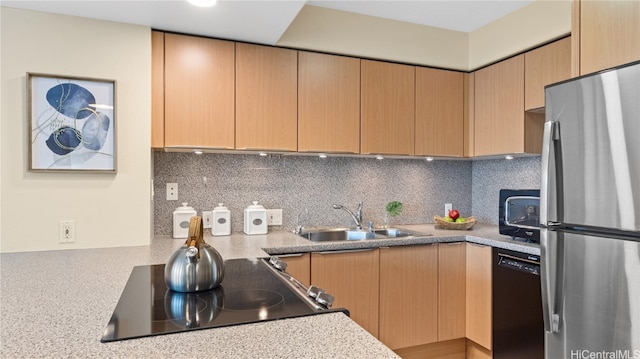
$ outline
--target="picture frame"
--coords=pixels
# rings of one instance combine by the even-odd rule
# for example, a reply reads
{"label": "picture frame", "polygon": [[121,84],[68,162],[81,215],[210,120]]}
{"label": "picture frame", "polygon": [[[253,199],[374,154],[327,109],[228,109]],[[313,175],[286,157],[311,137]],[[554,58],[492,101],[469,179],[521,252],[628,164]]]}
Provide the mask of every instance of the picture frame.
{"label": "picture frame", "polygon": [[28,111],[28,170],[34,172],[78,172],[117,173],[116,142],[116,81],[101,79],[33,73],[27,73]]}

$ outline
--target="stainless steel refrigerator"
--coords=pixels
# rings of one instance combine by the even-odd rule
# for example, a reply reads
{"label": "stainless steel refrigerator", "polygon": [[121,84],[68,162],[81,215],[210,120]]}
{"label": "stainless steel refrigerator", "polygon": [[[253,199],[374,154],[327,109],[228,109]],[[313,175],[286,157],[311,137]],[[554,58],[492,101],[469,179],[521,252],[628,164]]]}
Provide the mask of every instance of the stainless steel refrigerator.
{"label": "stainless steel refrigerator", "polygon": [[541,276],[545,332],[545,359],[620,358],[640,358],[640,61],[627,65],[547,86],[542,162],[541,195]]}

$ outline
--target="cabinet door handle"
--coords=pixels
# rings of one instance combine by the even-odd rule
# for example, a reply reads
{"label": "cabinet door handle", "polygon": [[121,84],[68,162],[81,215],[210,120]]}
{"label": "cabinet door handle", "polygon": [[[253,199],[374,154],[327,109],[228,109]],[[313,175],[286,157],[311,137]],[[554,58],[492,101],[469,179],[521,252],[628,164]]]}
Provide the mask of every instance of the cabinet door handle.
{"label": "cabinet door handle", "polygon": [[486,245],[482,244],[475,243],[471,242],[465,242],[467,243],[474,246],[479,247],[487,247]]}
{"label": "cabinet door handle", "polygon": [[218,146],[205,146],[183,145],[175,145],[173,146],[165,146],[165,148],[170,149],[180,150],[184,149],[187,150],[199,149],[204,150],[234,150],[234,148],[232,147]]}
{"label": "cabinet door handle", "polygon": [[378,248],[368,248],[364,249],[351,249],[343,250],[329,251],[325,251],[315,252],[313,253],[322,254],[333,254],[348,253],[365,252],[369,251],[373,251]]}
{"label": "cabinet door handle", "polygon": [[295,151],[291,149],[277,148],[267,148],[247,147],[237,147],[236,150],[247,150],[254,151],[277,152],[290,152]]}
{"label": "cabinet door handle", "polygon": [[299,150],[296,152],[303,153],[316,153],[321,154],[319,153],[334,154],[359,154],[358,152],[348,151],[332,151],[322,150],[312,149],[309,149],[305,150]]}
{"label": "cabinet door handle", "polygon": [[293,253],[289,254],[285,254],[273,255],[273,256],[281,258],[282,258],[301,257],[307,253]]}

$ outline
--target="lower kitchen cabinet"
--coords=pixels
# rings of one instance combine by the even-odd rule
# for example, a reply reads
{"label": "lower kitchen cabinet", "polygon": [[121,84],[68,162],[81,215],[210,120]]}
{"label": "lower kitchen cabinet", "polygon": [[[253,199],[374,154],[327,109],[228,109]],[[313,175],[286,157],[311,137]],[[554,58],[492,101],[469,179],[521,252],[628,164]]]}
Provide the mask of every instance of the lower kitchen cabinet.
{"label": "lower kitchen cabinet", "polygon": [[438,341],[444,341],[461,338],[465,338],[466,320],[466,245],[463,241],[454,243],[440,243],[438,249]]}
{"label": "lower kitchen cabinet", "polygon": [[311,257],[311,284],[321,288],[335,297],[333,308],[347,308],[352,319],[374,336],[378,337],[379,309],[379,280],[380,258],[378,249],[337,251],[331,252],[312,252]]}
{"label": "lower kitchen cabinet", "polygon": [[404,348],[438,341],[438,243],[433,245],[403,246],[380,249],[380,307],[379,340],[392,349]]}
{"label": "lower kitchen cabinet", "polygon": [[[491,267],[492,261],[492,250],[490,246],[486,246],[469,243],[466,243],[466,337],[475,343],[490,351],[492,347],[492,273]],[[476,351],[481,352],[480,348],[474,348]]]}
{"label": "lower kitchen cabinet", "polygon": [[287,264],[286,272],[288,273],[298,280],[307,287],[310,285],[311,275],[310,276],[311,267],[310,263],[311,253],[301,253],[299,254],[293,254],[279,255],[278,257],[282,260]]}

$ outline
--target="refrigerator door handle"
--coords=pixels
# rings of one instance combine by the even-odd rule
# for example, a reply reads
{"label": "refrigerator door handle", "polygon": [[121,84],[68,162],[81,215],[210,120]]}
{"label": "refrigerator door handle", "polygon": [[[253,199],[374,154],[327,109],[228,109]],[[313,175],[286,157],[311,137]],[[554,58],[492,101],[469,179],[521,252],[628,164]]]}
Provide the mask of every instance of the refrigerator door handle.
{"label": "refrigerator door handle", "polygon": [[558,140],[557,136],[558,132],[556,129],[557,122],[551,121],[547,121],[544,125],[543,139],[541,161],[541,177],[540,200],[540,223],[543,227],[547,224],[548,218],[549,195],[551,190],[550,185],[551,187],[550,171],[554,165],[551,156],[555,141]]}
{"label": "refrigerator door handle", "polygon": [[563,268],[562,264],[563,258],[563,251],[558,240],[558,232],[544,228],[540,232],[541,260],[540,275],[541,283],[542,305],[545,331],[551,333],[558,333],[561,324],[560,321],[562,308],[561,307],[561,301],[563,296],[562,291],[563,286],[562,279]]}

